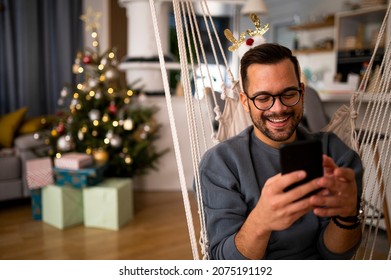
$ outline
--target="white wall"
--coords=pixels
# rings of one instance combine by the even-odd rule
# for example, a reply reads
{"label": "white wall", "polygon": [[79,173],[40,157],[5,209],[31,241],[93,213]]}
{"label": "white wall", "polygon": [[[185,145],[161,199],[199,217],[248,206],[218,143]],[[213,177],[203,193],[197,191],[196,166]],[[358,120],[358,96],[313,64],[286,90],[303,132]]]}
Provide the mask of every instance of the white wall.
{"label": "white wall", "polygon": [[[136,178],[134,186],[136,190],[157,191],[177,191],[181,190],[181,185],[177,161],[177,156],[175,153],[174,142],[172,136],[168,111],[166,104],[166,100],[165,96],[149,96],[147,99],[147,104],[155,105],[161,109],[157,112],[156,118],[161,126],[159,133],[161,137],[157,140],[155,144],[158,150],[169,148],[169,152],[159,159],[158,170],[153,170],[147,175],[140,178]],[[184,96],[172,96],[172,103],[173,113],[175,120],[175,124],[178,137],[180,158],[184,174],[184,178],[187,189],[191,190],[194,174],[192,160],[189,132],[188,120],[186,116],[186,108]],[[202,106],[203,102],[201,102],[201,108],[204,121],[207,121],[207,110],[206,106]],[[207,137],[206,142],[207,147],[212,147],[211,133],[205,132]],[[203,141],[199,139],[201,146]]]}

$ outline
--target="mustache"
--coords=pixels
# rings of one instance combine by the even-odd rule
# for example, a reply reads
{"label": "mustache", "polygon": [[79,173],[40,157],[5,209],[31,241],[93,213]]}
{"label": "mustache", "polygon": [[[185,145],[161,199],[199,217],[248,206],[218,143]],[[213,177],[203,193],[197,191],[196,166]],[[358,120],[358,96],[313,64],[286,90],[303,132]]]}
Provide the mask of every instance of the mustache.
{"label": "mustache", "polygon": [[263,114],[262,118],[264,119],[273,118],[287,117],[291,117],[294,116],[294,112],[292,111],[290,112],[285,112],[280,114],[274,113],[267,114]]}

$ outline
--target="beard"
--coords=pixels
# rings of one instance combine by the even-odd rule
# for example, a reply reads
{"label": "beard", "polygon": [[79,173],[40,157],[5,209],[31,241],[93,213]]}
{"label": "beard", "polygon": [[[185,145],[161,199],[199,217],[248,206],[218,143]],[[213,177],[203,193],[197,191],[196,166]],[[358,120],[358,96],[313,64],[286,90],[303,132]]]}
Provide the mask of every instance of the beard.
{"label": "beard", "polygon": [[[253,113],[250,107],[250,116],[254,125],[260,132],[273,141],[278,142],[283,142],[288,140],[293,135],[301,121],[303,117],[303,109],[299,112],[292,110],[281,114],[273,113],[265,113],[260,116],[259,114],[253,114]],[[274,128],[270,129],[267,124],[270,119],[282,119],[284,118],[289,118],[290,121],[288,125],[281,128]]]}

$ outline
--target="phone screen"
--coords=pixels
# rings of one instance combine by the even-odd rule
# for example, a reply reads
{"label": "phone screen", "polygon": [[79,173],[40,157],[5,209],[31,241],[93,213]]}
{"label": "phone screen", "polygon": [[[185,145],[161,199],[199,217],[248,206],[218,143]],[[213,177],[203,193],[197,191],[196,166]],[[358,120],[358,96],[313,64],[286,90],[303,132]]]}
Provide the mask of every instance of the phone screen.
{"label": "phone screen", "polygon": [[[282,174],[286,174],[298,170],[305,170],[307,174],[307,177],[301,181],[290,186],[283,191],[288,191],[302,184],[310,181],[316,178],[324,176],[323,175],[322,144],[320,140],[305,140],[283,145],[280,150],[280,156],[281,170]],[[310,193],[304,197],[307,197],[319,191],[320,190],[315,191]]]}

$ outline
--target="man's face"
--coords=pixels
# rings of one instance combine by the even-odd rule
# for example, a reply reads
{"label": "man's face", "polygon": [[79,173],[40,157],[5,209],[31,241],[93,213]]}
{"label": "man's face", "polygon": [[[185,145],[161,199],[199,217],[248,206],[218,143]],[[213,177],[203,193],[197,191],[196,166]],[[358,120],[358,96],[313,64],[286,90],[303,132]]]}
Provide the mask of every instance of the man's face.
{"label": "man's face", "polygon": [[303,104],[304,99],[303,93],[299,102],[291,108],[282,104],[279,98],[275,98],[274,104],[270,109],[263,111],[256,108],[253,103],[247,96],[251,98],[261,92],[267,92],[273,95],[280,94],[286,89],[292,87],[300,87],[299,82],[295,74],[294,67],[291,61],[287,59],[277,64],[270,65],[258,64],[251,65],[247,70],[248,85],[246,91],[247,95],[242,92],[240,96],[242,104],[245,110],[249,112],[255,128],[255,133],[258,138],[267,144],[276,148],[282,144],[295,141],[296,135],[296,129],[302,119],[304,107]]}

